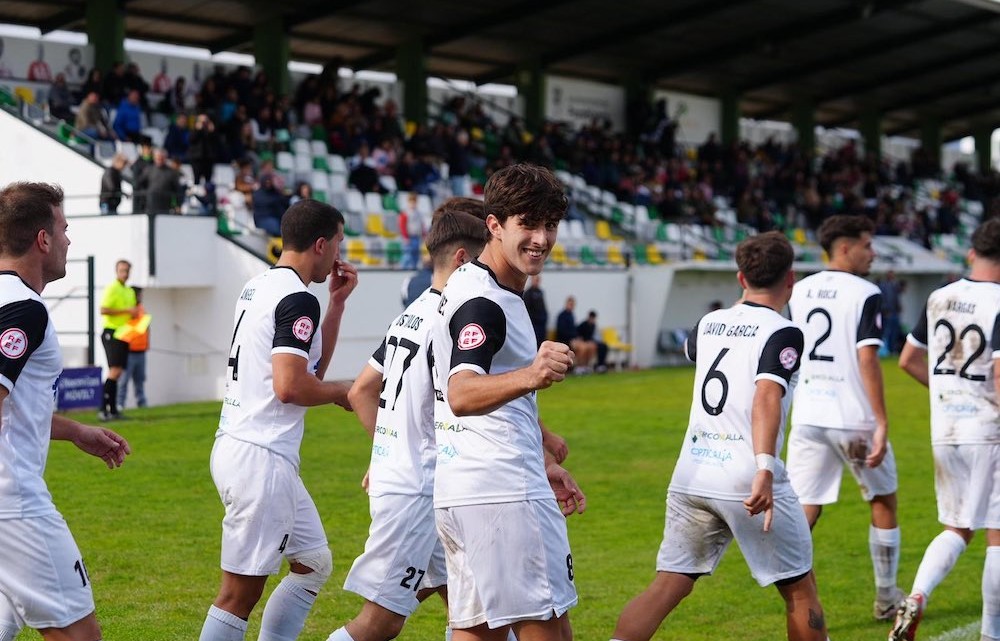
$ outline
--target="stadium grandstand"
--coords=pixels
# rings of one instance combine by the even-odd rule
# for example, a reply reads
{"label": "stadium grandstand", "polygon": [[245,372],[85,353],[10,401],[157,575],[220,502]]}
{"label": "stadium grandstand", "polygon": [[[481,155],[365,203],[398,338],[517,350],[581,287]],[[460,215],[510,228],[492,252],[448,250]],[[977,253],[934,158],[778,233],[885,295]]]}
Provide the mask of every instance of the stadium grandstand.
{"label": "stadium grandstand", "polygon": [[[628,364],[650,366],[676,361],[680,337],[713,300],[734,300],[732,253],[738,241],[759,231],[780,230],[794,243],[800,272],[819,270],[823,257],[813,232],[824,218],[840,212],[868,216],[877,224],[877,273],[893,270],[907,281],[904,310],[913,316],[928,291],[962,267],[969,233],[998,206],[995,130],[1000,121],[994,78],[1000,4],[949,0],[822,1],[802,3],[789,0],[618,2],[610,13],[603,2],[392,3],[287,1],[276,5],[230,0],[185,4],[136,0],[0,2],[0,132],[10,144],[0,165],[3,180],[44,178],[66,186],[77,257],[94,256],[98,281],[122,255],[135,262],[134,280],[147,288],[147,304],[164,322],[151,358],[173,375],[159,402],[211,398],[221,394],[221,376],[211,360],[225,351],[231,290],[280,251],[274,224],[291,199],[313,197],[336,205],[348,219],[343,254],[364,269],[364,317],[347,322],[337,377],[355,373],[375,335],[399,309],[399,285],[419,260],[409,239],[425,230],[434,207],[450,195],[477,195],[493,170],[527,160],[552,168],[565,186],[572,206],[551,256],[545,291],[551,311],[570,293],[634,346]],[[68,279],[63,296],[88,284]],[[155,162],[153,148],[165,149],[165,162]]]}

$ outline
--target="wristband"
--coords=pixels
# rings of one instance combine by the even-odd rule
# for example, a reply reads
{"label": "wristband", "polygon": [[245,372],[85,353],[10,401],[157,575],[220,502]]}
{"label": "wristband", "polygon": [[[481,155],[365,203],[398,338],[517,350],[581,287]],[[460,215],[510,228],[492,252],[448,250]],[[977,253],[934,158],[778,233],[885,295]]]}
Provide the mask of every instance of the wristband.
{"label": "wristband", "polygon": [[774,473],[776,468],[776,459],[773,455],[765,453],[759,453],[755,455],[756,466],[758,471],[764,470]]}

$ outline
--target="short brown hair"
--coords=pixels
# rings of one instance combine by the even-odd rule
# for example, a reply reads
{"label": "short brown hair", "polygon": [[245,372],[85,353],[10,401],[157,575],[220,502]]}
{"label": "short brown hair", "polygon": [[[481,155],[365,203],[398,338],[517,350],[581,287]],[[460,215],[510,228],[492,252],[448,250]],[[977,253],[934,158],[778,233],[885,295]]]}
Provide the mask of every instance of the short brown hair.
{"label": "short brown hair", "polygon": [[743,241],[737,246],[735,258],[738,268],[743,274],[748,284],[754,288],[767,289],[777,284],[791,268],[794,258],[794,252],[790,243],[781,232],[773,231],[754,236]]}
{"label": "short brown hair", "polygon": [[825,220],[821,225],[817,233],[819,243],[829,256],[830,252],[835,241],[841,238],[860,239],[863,233],[873,233],[875,228],[874,222],[862,215],[835,215]]}
{"label": "short brown hair", "polygon": [[993,218],[983,223],[976,229],[971,238],[972,249],[975,251],[977,256],[996,262],[1000,262],[1000,218]]}
{"label": "short brown hair", "polygon": [[484,189],[484,205],[486,214],[495,216],[502,225],[510,216],[520,216],[525,227],[534,228],[546,223],[553,222],[558,223],[565,216],[568,206],[568,201],[562,185],[549,169],[526,163],[518,163],[498,170],[489,178]]}
{"label": "short brown hair", "polygon": [[60,186],[52,184],[29,182],[15,182],[0,190],[0,256],[14,258],[21,257],[27,253],[40,230],[45,230],[50,234],[54,234],[55,217],[53,209],[62,205],[65,196]]}
{"label": "short brown hair", "polygon": [[464,248],[473,256],[478,256],[484,248],[488,238],[488,232],[485,223],[482,218],[457,210],[439,210],[437,217],[433,222],[426,238],[426,244],[432,260],[436,266],[447,260],[450,255],[460,247]]}
{"label": "short brown hair", "polygon": [[300,252],[305,251],[310,247],[320,238],[332,239],[344,226],[344,216],[339,210],[332,206],[313,199],[304,199],[297,202],[286,210],[281,219],[281,233],[283,249]]}
{"label": "short brown hair", "polygon": [[432,226],[438,217],[443,213],[447,211],[458,211],[475,216],[485,222],[486,214],[484,204],[482,200],[468,197],[452,197],[447,200],[438,207],[434,212],[432,216]]}

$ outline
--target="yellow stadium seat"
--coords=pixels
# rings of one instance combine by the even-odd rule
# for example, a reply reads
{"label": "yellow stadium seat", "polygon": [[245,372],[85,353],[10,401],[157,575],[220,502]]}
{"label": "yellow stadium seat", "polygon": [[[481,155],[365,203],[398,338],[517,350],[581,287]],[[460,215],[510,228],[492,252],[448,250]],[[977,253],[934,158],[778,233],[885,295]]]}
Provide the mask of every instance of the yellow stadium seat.
{"label": "yellow stadium seat", "polygon": [[562,244],[556,243],[553,247],[549,257],[554,264],[561,265],[565,265],[568,261],[568,256],[564,246]]}
{"label": "yellow stadium seat", "polygon": [[621,237],[614,235],[609,221],[600,219],[595,222],[595,234],[598,239],[608,241],[620,241]]}
{"label": "yellow stadium seat", "polygon": [[347,261],[356,264],[363,264],[367,257],[367,252],[364,241],[358,238],[354,238],[347,241],[347,250],[346,255]]}
{"label": "yellow stadium seat", "polygon": [[663,256],[659,250],[658,246],[654,243],[650,243],[647,247],[647,258],[650,265],[658,265],[664,263],[665,261]]}
{"label": "yellow stadium seat", "polygon": [[617,244],[612,244],[607,247],[607,260],[610,264],[617,265],[624,265],[625,261],[621,245],[616,243]]}
{"label": "yellow stadium seat", "polygon": [[794,231],[794,241],[796,244],[803,245],[807,244],[807,240],[805,230],[801,228],[795,228]]}
{"label": "yellow stadium seat", "polygon": [[366,215],[365,224],[365,234],[372,236],[384,236],[389,235],[384,223],[382,216],[378,214],[371,213]]}
{"label": "yellow stadium seat", "polygon": [[[633,349],[632,344],[623,342],[616,328],[612,327],[604,327],[601,332],[602,340],[608,347],[608,360],[613,366],[617,363],[624,368],[628,363],[630,354]],[[617,355],[621,361],[616,361],[612,355]]]}

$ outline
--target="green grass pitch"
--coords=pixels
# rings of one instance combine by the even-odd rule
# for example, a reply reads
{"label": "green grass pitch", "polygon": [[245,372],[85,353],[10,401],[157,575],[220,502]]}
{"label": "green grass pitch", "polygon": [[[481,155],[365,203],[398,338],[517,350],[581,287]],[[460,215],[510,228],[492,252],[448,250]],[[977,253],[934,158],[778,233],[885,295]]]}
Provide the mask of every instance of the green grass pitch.
{"label": "green grass pitch", "polygon": [[[219,584],[218,560],[222,509],[209,475],[208,464],[220,404],[202,403],[131,412],[132,420],[114,424],[130,441],[134,452],[123,469],[112,472],[66,443],[53,443],[47,475],[52,493],[83,551],[94,586],[98,614],[106,639],[117,641],[197,640],[203,618]],[[570,612],[577,640],[608,640],[623,605],[650,581],[663,524],[665,491],[686,425],[694,370],[683,368],[573,378],[539,394],[541,412],[549,427],[567,437],[571,454],[566,463],[588,496],[588,512],[571,518],[569,525],[580,604]],[[367,500],[359,484],[368,462],[369,441],[354,416],[334,407],[310,410],[302,455],[302,475],[321,512],[335,556],[335,574],[312,611],[301,639],[320,641],[356,613],[362,601],[339,588],[353,559],[362,551],[368,528]],[[843,641],[885,639],[889,625],[872,621],[873,580],[868,549],[868,510],[849,477],[842,487],[841,502],[826,509],[815,533],[815,568],[832,640]],[[716,574],[699,581],[694,593],[665,622],[655,639],[770,641],[784,638],[784,607],[775,589],[761,589],[752,581],[736,546],[731,547]],[[900,472],[900,515],[903,543],[899,583],[908,590],[925,546],[937,533],[926,391],[899,371],[893,360],[884,362],[892,439]],[[935,594],[919,637],[926,640],[979,619],[980,582],[984,545],[980,534]],[[445,611],[436,599],[425,603],[404,629],[402,639],[443,639]],[[256,639],[261,605],[251,618],[247,639]],[[18,639],[38,638],[27,630]]]}

